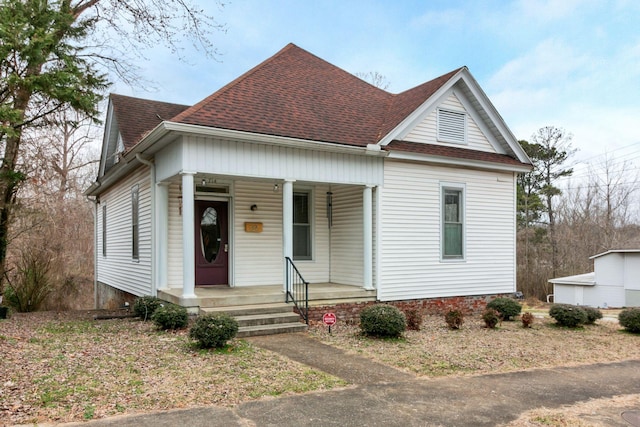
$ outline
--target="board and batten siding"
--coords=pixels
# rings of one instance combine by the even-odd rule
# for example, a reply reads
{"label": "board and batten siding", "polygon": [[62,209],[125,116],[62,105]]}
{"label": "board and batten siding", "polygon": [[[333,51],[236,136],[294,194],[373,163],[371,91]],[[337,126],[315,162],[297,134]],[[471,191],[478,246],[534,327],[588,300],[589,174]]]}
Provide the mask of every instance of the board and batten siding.
{"label": "board and batten siding", "polygon": [[333,222],[331,230],[331,282],[350,285],[363,286],[363,188],[350,186],[333,186],[332,190],[333,194]]}
{"label": "board and batten siding", "polygon": [[[466,118],[467,122],[467,145],[451,143],[441,142],[437,140],[437,109],[433,109],[428,116],[406,135],[402,140],[413,142],[435,144],[439,144],[456,147],[460,147],[489,152],[496,152],[496,151],[472,117],[468,113]],[[465,111],[464,107],[453,92],[439,107],[456,111]]]}
{"label": "board and batten siding", "polygon": [[185,136],[176,140],[159,152],[156,156],[157,171],[156,176],[159,181],[169,179],[182,170],[195,171],[202,173],[220,175],[248,180],[257,178],[264,179],[294,179],[298,181],[349,184],[363,184],[379,185],[383,182],[382,157],[323,151],[254,143],[207,137]]}
{"label": "board and batten siding", "polygon": [[[385,163],[385,184],[381,203],[380,274],[380,284],[378,288],[378,298],[383,301],[453,296],[507,293],[515,291],[515,174],[507,172],[495,172],[456,168],[447,168],[387,159]],[[462,183],[465,187],[464,205],[465,229],[465,260],[461,262],[442,262],[441,254],[441,183]]]}
{"label": "board and batten siding", "polygon": [[[151,206],[150,175],[148,166],[142,166],[116,185],[101,195],[97,218],[97,281],[137,296],[148,295],[152,294],[151,275]],[[132,209],[131,192],[134,185],[139,185],[139,260],[132,259]],[[106,205],[107,231],[106,257],[102,252],[102,207]]]}

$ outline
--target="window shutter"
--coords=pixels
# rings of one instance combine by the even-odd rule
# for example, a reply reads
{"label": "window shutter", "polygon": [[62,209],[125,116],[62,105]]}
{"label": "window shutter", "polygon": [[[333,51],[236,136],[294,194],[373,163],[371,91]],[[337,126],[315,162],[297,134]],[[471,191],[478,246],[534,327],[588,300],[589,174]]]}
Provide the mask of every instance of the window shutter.
{"label": "window shutter", "polygon": [[463,112],[459,112],[450,110],[438,109],[438,140],[446,142],[465,144],[466,142],[466,114]]}

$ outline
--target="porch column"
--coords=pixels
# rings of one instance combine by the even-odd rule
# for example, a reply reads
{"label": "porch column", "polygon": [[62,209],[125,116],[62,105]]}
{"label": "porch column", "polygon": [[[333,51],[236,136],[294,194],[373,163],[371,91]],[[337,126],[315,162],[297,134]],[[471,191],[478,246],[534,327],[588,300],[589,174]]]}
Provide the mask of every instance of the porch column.
{"label": "porch column", "polygon": [[283,289],[286,293],[286,257],[293,259],[293,184],[294,180],[285,180],[283,184],[283,200],[282,204],[283,208],[283,232],[282,230],[283,238]]}
{"label": "porch column", "polygon": [[364,289],[373,289],[373,273],[372,269],[373,245],[373,239],[372,224],[373,220],[372,211],[372,186],[366,185],[363,191],[363,255],[364,259],[363,266],[363,273]]}
{"label": "porch column", "polygon": [[155,214],[156,218],[156,236],[155,247],[156,261],[155,265],[156,271],[156,289],[168,288],[168,227],[169,193],[169,184],[160,182],[156,186]]}
{"label": "porch column", "polygon": [[183,243],[183,289],[182,298],[195,298],[195,260],[194,212],[194,178],[195,172],[182,172],[182,221]]}

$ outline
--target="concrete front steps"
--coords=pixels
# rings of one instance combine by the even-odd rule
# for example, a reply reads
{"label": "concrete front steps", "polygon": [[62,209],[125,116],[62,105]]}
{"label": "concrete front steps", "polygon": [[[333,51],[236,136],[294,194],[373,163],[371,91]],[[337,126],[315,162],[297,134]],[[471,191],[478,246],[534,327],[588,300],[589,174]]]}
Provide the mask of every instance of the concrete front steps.
{"label": "concrete front steps", "polygon": [[293,312],[293,306],[285,303],[268,303],[266,304],[259,304],[243,305],[220,307],[200,307],[200,314],[211,313],[219,313],[224,312],[234,317],[239,322],[239,329],[237,337],[245,337],[306,331],[307,325],[301,322],[301,317],[297,314]]}

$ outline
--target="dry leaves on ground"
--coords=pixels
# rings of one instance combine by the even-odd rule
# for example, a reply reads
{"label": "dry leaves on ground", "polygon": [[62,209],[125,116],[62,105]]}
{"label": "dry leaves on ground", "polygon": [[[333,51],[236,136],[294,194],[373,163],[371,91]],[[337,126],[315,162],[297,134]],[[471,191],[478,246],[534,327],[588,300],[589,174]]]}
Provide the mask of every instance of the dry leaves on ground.
{"label": "dry leaves on ground", "polygon": [[623,332],[617,322],[603,318],[596,324],[574,329],[558,327],[550,318],[536,319],[532,328],[525,329],[519,321],[502,322],[497,329],[487,329],[479,316],[469,316],[460,330],[448,330],[442,316],[428,315],[424,320],[421,331],[406,331],[401,339],[376,339],[364,337],[357,326],[341,325],[334,326],[330,335],[327,328],[318,324],[311,328],[311,333],[326,343],[343,349],[349,352],[371,358],[381,363],[409,371],[421,376],[437,376],[494,373],[527,369],[618,361],[640,358],[640,336]]}
{"label": "dry leaves on ground", "polygon": [[215,404],[228,405],[265,396],[325,389],[345,385],[343,381],[266,351],[256,348],[241,340],[234,340],[228,348],[217,351],[202,351],[191,346],[185,330],[174,332],[157,331],[151,323],[133,319],[93,320],[93,313],[18,313],[10,319],[0,323],[0,425],[19,423],[63,422],[100,418],[116,414]]}

